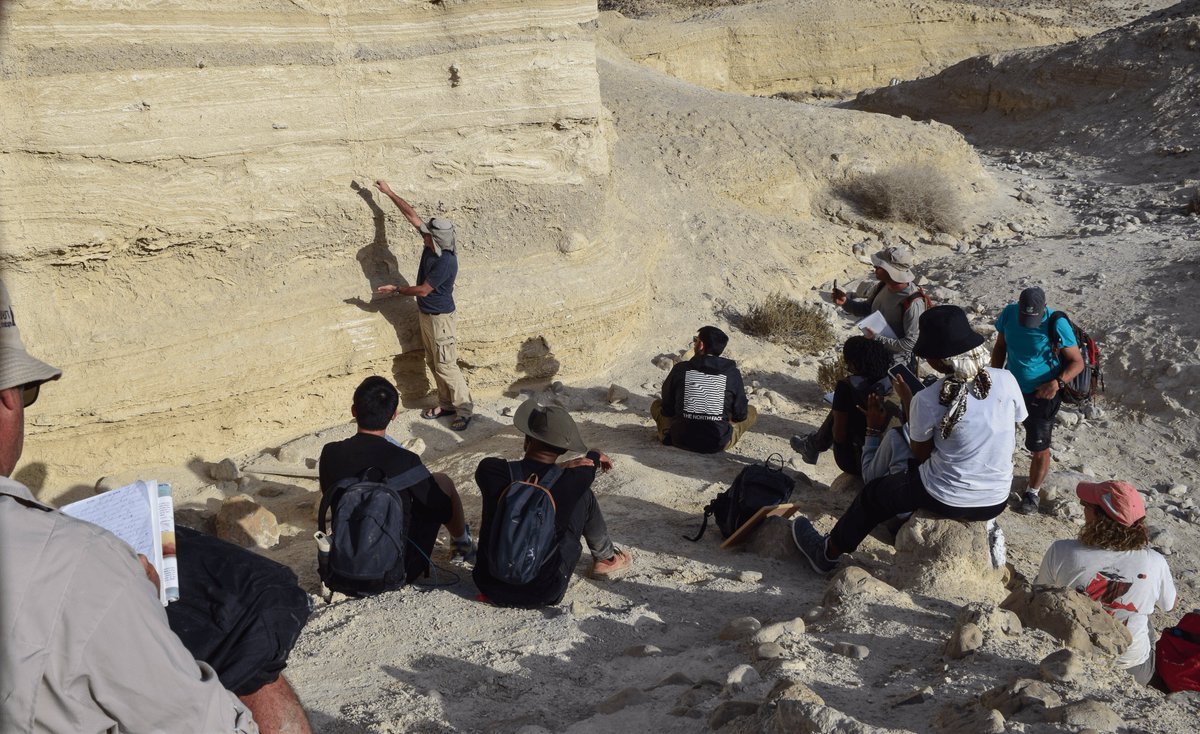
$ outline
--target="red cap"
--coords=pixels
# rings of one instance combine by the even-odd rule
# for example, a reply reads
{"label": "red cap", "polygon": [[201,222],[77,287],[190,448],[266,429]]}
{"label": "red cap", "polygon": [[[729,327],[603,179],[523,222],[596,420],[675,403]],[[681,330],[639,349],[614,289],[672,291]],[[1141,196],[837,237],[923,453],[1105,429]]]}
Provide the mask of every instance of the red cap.
{"label": "red cap", "polygon": [[1127,527],[1131,526],[1146,514],[1144,501],[1136,488],[1129,483],[1113,480],[1099,483],[1080,482],[1075,491],[1082,501],[1102,508],[1109,517]]}

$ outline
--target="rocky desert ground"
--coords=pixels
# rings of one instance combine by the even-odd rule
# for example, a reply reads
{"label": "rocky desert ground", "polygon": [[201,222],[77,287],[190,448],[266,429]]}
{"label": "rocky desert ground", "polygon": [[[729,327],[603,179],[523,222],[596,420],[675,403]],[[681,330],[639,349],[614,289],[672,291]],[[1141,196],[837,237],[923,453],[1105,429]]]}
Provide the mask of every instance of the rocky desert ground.
{"label": "rocky desert ground", "polygon": [[[1032,577],[1050,540],[1074,535],[1080,518],[1070,491],[1080,476],[1129,479],[1145,494],[1154,546],[1167,555],[1181,596],[1176,611],[1153,617],[1159,629],[1200,604],[1198,321],[1190,289],[1199,281],[1200,3],[989,0],[970,3],[814,0],[704,1],[344,3],[300,3],[219,3],[202,12],[181,3],[85,3],[72,13],[38,2],[8,3],[3,21],[0,264],[20,305],[30,350],[67,371],[33,409],[20,478],[50,499],[70,500],[139,475],[173,482],[185,521],[201,524],[255,502],[258,551],[293,567],[316,606],[287,670],[320,732],[1178,732],[1200,729],[1200,700],[1135,687],[1095,642],[1074,647],[994,606],[1008,595],[1002,577],[971,561],[966,549],[931,575],[916,572],[925,519],[895,548],[870,539],[831,581],[812,574],[774,521],[738,550],[720,550],[717,532],[688,544],[704,505],[746,465],[782,453],[804,512],[826,530],[854,495],[828,456],[810,467],[789,451],[788,438],[822,419],[817,370],[831,353],[807,354],[745,334],[739,316],[772,290],[821,306],[841,338],[853,325],[821,299],[830,284],[868,276],[866,255],[888,242],[913,246],[922,282],[936,301],[963,305],[981,333],[1025,285],[1038,284],[1100,342],[1108,387],[1092,411],[1062,411],[1042,515],[1003,514],[1012,583]],[[480,512],[472,473],[480,458],[520,451],[510,413],[529,394],[570,408],[589,444],[607,451],[617,467],[595,486],[614,538],[636,555],[632,574],[609,584],[577,576],[561,607],[536,612],[478,604],[468,568],[441,558],[432,583],[364,600],[321,597],[314,561],[315,460],[324,442],[348,436],[352,386],[372,372],[396,378],[407,405],[389,431],[458,483],[470,519]],[[370,296],[375,285],[415,275],[417,246],[399,215],[366,187],[383,177],[421,209],[456,217],[464,234],[459,295],[463,357],[479,415],[462,435],[415,417],[427,398],[410,303]],[[656,445],[647,409],[669,367],[706,322],[725,328],[761,418],[732,454],[699,456]],[[866,215],[841,193],[859,177],[895,170],[932,170],[959,201],[960,225],[938,232]],[[1018,483],[1029,458],[1016,450]]]}

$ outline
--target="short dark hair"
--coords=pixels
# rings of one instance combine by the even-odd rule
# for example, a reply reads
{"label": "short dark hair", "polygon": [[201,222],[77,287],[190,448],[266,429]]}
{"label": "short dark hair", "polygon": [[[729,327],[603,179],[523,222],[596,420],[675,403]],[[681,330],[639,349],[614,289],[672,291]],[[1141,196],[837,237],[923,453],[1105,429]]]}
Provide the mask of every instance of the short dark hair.
{"label": "short dark hair", "polygon": [[389,380],[379,376],[372,376],[365,379],[355,390],[353,400],[356,421],[360,429],[371,430],[385,430],[395,413],[399,402],[399,393]]}
{"label": "short dark hair", "polygon": [[704,353],[714,356],[720,356],[728,343],[728,336],[720,329],[714,326],[703,326],[698,331],[698,337],[704,347]]}
{"label": "short dark hair", "polygon": [[893,356],[881,342],[859,335],[855,335],[846,340],[843,346],[842,354],[848,368],[852,365],[854,369],[854,374],[873,380],[882,379],[887,373],[888,368],[893,364]]}

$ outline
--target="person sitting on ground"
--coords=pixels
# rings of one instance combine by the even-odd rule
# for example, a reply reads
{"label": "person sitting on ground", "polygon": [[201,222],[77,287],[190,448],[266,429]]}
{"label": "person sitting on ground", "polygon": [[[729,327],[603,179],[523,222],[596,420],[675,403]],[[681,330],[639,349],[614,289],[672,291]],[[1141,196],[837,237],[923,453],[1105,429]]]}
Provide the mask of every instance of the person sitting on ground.
{"label": "person sitting on ground", "polygon": [[661,399],[654,400],[650,408],[660,442],[698,453],[716,453],[733,447],[739,439],[754,423],[757,417],[756,409],[748,404],[742,377],[735,361],[721,356],[728,343],[728,336],[716,326],[703,326],[693,339],[694,355],[691,359],[675,365],[663,383]]}
{"label": "person sitting on ground", "polygon": [[832,572],[842,554],[853,552],[874,527],[899,514],[924,509],[950,519],[985,521],[997,517],[1005,508],[1012,477],[1012,456],[1015,443],[1015,424],[1025,418],[1025,408],[1015,379],[1005,370],[986,367],[988,356],[983,337],[971,329],[966,313],[956,306],[945,305],[932,308],[921,317],[921,334],[913,351],[944,377],[914,395],[903,379],[892,380],[909,420],[910,446],[916,460],[906,473],[885,475],[866,484],[827,537],[820,534],[808,518],[799,515],[792,526],[794,542],[818,574]]}
{"label": "person sitting on ground", "polygon": [[[28,487],[10,478],[24,450],[24,411],[36,401],[43,383],[60,378],[62,372],[26,353],[4,284],[0,281],[0,539],[0,635],[4,640],[0,663],[0,732],[201,732],[251,734],[259,732],[311,732],[304,711],[286,679],[276,669],[258,677],[258,688],[239,697],[225,688],[209,663],[198,661],[172,629],[156,590],[157,576],[149,562],[105,529],[70,517],[36,500]],[[222,640],[227,656],[237,660],[245,640]],[[250,647],[262,649],[257,639]]]}
{"label": "person sitting on ground", "polygon": [[869,395],[891,393],[887,370],[893,363],[891,352],[880,342],[861,336],[852,336],[844,343],[842,353],[849,376],[838,381],[833,392],[832,408],[818,430],[805,436],[796,435],[791,438],[791,445],[807,464],[816,464],[820,453],[832,448],[837,466],[844,472],[859,476],[862,471],[862,451],[866,428],[864,411]]}
{"label": "person sitting on ground", "polygon": [[1034,584],[1073,589],[1094,599],[1126,626],[1132,638],[1130,646],[1116,659],[1118,667],[1128,670],[1138,683],[1147,684],[1155,673],[1154,634],[1148,619],[1156,607],[1167,613],[1175,607],[1176,589],[1166,560],[1149,546],[1143,499],[1135,487],[1125,482],[1111,480],[1099,483],[1080,482],[1075,490],[1084,507],[1085,523],[1077,538],[1057,541],[1050,546],[1042,561]]}
{"label": "person sitting on ground", "polygon": [[863,317],[879,311],[897,337],[892,339],[867,329],[867,337],[875,339],[885,346],[892,355],[895,363],[908,365],[915,370],[917,363],[912,351],[919,337],[920,317],[927,309],[924,292],[914,283],[915,275],[912,270],[912,255],[906,247],[890,246],[872,255],[871,259],[875,268],[874,273],[879,282],[865,299],[851,298],[845,293],[835,288],[832,294],[832,301],[854,316]]}
{"label": "person sitting on ground", "polygon": [[[422,463],[419,456],[398,444],[386,432],[387,426],[396,416],[400,396],[391,382],[381,376],[370,376],[355,389],[351,411],[357,425],[357,434],[347,439],[326,444],[322,449],[319,460],[319,484],[323,494],[329,492],[342,480],[360,478],[368,469],[375,468],[383,472],[385,479],[396,477]],[[452,557],[474,562],[475,545],[465,520],[461,499],[452,480],[443,473],[433,473],[430,478],[414,485],[404,494],[411,499],[411,513],[407,537],[420,553],[405,553],[406,579],[410,583],[428,573],[439,528],[445,526],[453,542]]]}
{"label": "person sitting on ground", "polygon": [[997,338],[992,351],[991,362],[992,367],[1007,367],[1018,381],[1029,414],[1024,423],[1026,448],[1032,453],[1027,485],[1017,510],[1023,514],[1038,514],[1040,487],[1048,472],[1051,459],[1051,439],[1057,413],[1061,405],[1065,383],[1080,373],[1085,366],[1074,332],[1066,319],[1056,320],[1054,340],[1061,344],[1055,352],[1049,330],[1053,310],[1046,307],[1045,295],[1041,288],[1031,287],[1022,291],[1018,302],[1008,304],[996,320]]}
{"label": "person sitting on ground", "polygon": [[[486,601],[503,606],[532,608],[558,604],[562,600],[582,551],[580,536],[586,541],[592,556],[591,577],[603,579],[617,578],[632,566],[632,554],[613,545],[603,516],[591,487],[597,471],[609,472],[613,463],[603,452],[586,448],[575,424],[566,410],[557,406],[540,406],[534,398],[520,405],[514,416],[514,425],[525,436],[523,459],[514,463],[495,457],[484,458],[479,464],[474,477],[482,496],[482,517],[480,526],[478,559],[473,572],[474,581]],[[496,578],[489,566],[492,537],[501,496],[514,481],[532,478],[542,487],[548,473],[557,467],[562,471],[548,488],[554,503],[556,549],[533,581],[523,585],[510,584]],[[559,463],[560,457],[569,450],[586,452],[586,456]]]}

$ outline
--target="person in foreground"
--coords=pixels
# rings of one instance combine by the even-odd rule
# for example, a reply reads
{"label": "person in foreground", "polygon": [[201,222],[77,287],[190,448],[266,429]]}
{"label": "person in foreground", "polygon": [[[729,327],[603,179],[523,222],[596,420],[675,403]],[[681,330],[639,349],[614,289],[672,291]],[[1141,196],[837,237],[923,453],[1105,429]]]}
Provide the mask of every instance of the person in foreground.
{"label": "person in foreground", "polygon": [[1028,415],[1025,421],[1025,445],[1031,454],[1027,486],[1017,510],[1023,514],[1036,514],[1039,510],[1039,493],[1050,466],[1052,432],[1063,397],[1062,388],[1085,368],[1084,361],[1069,321],[1065,319],[1052,319],[1053,309],[1047,308],[1044,291],[1036,286],[1022,290],[1018,302],[1008,304],[996,320],[997,338],[992,351],[991,362],[992,367],[1005,367],[1013,373],[1022,391]]}
{"label": "person in foreground", "polygon": [[96,526],[69,517],[36,500],[28,488],[10,478],[24,449],[24,410],[36,401],[42,383],[60,378],[61,372],[25,352],[5,286],[0,282],[0,539],[0,638],[4,639],[0,665],[0,732],[179,732],[311,732],[302,707],[283,675],[240,698],[224,688],[212,667],[195,659],[168,624],[168,616],[159,600],[152,566],[112,534]]}
{"label": "person in foreground", "polygon": [[972,330],[965,313],[958,306],[943,305],[932,308],[921,316],[920,336],[913,351],[944,377],[914,395],[902,379],[892,380],[907,415],[911,449],[915,458],[906,473],[885,475],[866,484],[827,537],[820,534],[808,518],[799,515],[792,526],[794,542],[818,574],[832,572],[842,554],[853,552],[874,527],[899,514],[924,509],[950,519],[986,521],[998,516],[1005,509],[1012,478],[1016,423],[1025,418],[1024,402],[1014,377],[1005,370],[986,367],[990,353],[983,347],[984,338]]}
{"label": "person in foreground", "polygon": [[650,413],[656,424],[659,442],[698,453],[714,453],[731,448],[754,423],[757,417],[757,411],[748,404],[742,377],[734,361],[721,356],[728,343],[728,336],[716,326],[703,326],[693,339],[694,354],[691,359],[675,365],[663,383],[661,400],[657,399],[650,405]]}
{"label": "person in foreground", "polygon": [[[418,455],[394,442],[386,433],[387,427],[397,414],[399,393],[389,380],[379,376],[369,376],[354,391],[351,413],[357,425],[357,434],[347,439],[326,444],[322,449],[318,462],[319,483],[322,494],[328,493],[342,480],[360,477],[368,468],[379,468],[386,478],[396,477],[422,463]],[[453,543],[452,554],[469,563],[474,561],[475,545],[465,520],[461,499],[452,480],[445,473],[433,473],[429,478],[411,487],[407,493],[411,500],[411,514],[406,536],[420,552],[405,554],[406,579],[410,583],[427,573],[440,526],[445,526]]]}
{"label": "person in foreground", "polygon": [[1131,644],[1116,660],[1117,666],[1128,671],[1140,684],[1147,684],[1155,673],[1154,636],[1148,618],[1156,606],[1164,612],[1171,611],[1176,603],[1176,591],[1167,562],[1159,553],[1150,548],[1145,521],[1145,505],[1137,489],[1126,482],[1110,480],[1099,483],[1083,482],[1077,485],[1076,492],[1084,507],[1085,524],[1076,539],[1058,540],[1050,546],[1042,561],[1034,584],[1073,589],[1094,599],[1126,626],[1131,635]]}
{"label": "person in foreground", "polygon": [[842,355],[849,375],[835,384],[831,409],[820,428],[812,434],[792,436],[791,445],[807,464],[816,464],[820,454],[832,447],[836,465],[844,472],[859,476],[862,471],[862,455],[867,428],[865,414],[869,398],[892,393],[887,371],[893,363],[892,355],[883,344],[862,336],[852,336],[843,345]]}
{"label": "person in foreground", "polygon": [[457,431],[465,431],[472,417],[473,405],[469,388],[458,364],[457,345],[456,306],[453,295],[458,269],[455,227],[449,219],[434,216],[426,223],[407,201],[395,193],[385,181],[377,180],[375,186],[393,202],[422,237],[423,244],[415,286],[382,285],[375,292],[382,294],[394,293],[416,297],[419,313],[419,326],[427,364],[436,384],[439,405],[422,412],[422,419],[452,417],[450,427]]}
{"label": "person in foreground", "polygon": [[[610,539],[605,521],[591,487],[597,471],[606,472],[612,469],[611,459],[602,452],[586,448],[574,422],[565,409],[557,406],[540,406],[534,398],[522,404],[514,414],[514,425],[525,437],[523,458],[515,463],[494,457],[483,459],[477,467],[475,479],[482,496],[482,518],[480,527],[478,557],[473,573],[474,581],[486,601],[499,605],[531,608],[557,604],[562,600],[582,551],[580,536],[586,541],[592,556],[591,577],[603,579],[614,579],[633,566],[630,551],[615,547]],[[554,504],[556,547],[534,580],[525,585],[513,585],[496,579],[489,566],[489,553],[501,496],[513,482],[533,477],[543,486],[549,473],[557,467],[562,471],[549,488]],[[558,463],[567,450],[586,452],[586,456]]]}

